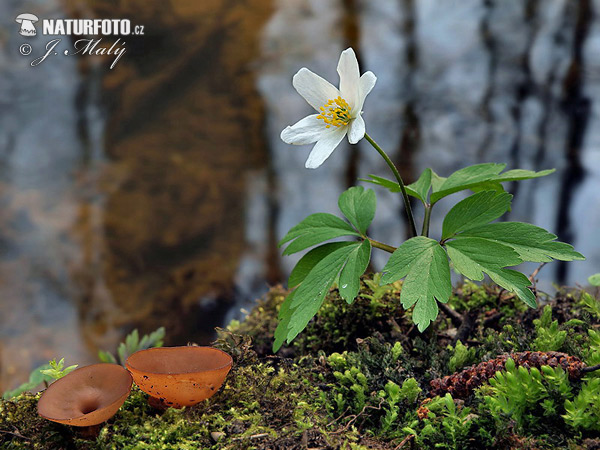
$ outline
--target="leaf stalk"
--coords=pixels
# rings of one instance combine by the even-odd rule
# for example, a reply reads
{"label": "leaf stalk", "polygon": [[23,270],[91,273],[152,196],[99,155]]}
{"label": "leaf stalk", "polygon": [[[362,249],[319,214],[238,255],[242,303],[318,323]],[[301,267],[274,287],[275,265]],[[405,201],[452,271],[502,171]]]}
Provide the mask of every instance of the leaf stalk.
{"label": "leaf stalk", "polygon": [[430,224],[431,213],[433,205],[428,203],[424,203],[425,209],[424,218],[421,235],[425,237],[428,237]]}
{"label": "leaf stalk", "polygon": [[396,247],[391,246],[386,244],[367,237],[366,239],[368,239],[371,244],[372,247],[378,248],[387,252],[392,253],[396,250]]}

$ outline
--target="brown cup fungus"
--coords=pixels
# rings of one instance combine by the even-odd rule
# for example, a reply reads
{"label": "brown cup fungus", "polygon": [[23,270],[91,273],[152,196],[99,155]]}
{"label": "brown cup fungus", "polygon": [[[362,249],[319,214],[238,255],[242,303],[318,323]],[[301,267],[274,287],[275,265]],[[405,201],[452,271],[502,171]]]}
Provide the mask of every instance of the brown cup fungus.
{"label": "brown cup fungus", "polygon": [[94,432],[94,426],[98,425],[112,417],[122,405],[129,394],[133,381],[129,372],[120,365],[103,363],[86,366],[75,370],[51,384],[42,395],[38,403],[38,411],[39,415],[49,420],[63,424],[80,427],[88,427],[88,434]]}
{"label": "brown cup fungus", "polygon": [[200,402],[214,395],[223,383],[232,365],[232,357],[221,350],[209,347],[187,346],[185,347],[162,347],[138,351],[129,357],[126,362],[126,367],[131,373],[136,384],[151,397],[148,400],[150,405],[159,408],[191,406]]}

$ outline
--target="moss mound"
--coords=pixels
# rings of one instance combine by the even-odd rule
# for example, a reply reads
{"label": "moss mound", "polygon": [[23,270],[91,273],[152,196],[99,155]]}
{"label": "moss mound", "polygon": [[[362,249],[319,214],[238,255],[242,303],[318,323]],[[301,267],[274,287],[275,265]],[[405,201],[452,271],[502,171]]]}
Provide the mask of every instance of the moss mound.
{"label": "moss mound", "polygon": [[[583,368],[600,364],[600,300],[584,291],[563,291],[537,310],[528,309],[508,293],[497,288],[467,283],[457,288],[449,303],[458,314],[443,314],[424,335],[418,332],[399,302],[401,283],[379,288],[377,275],[363,278],[360,297],[351,306],[341,299],[335,289],[330,292],[318,316],[292,345],[274,355],[270,352],[277,313],[287,291],[276,286],[259,302],[244,322],[234,322],[225,330],[220,330],[216,346],[232,354],[235,362],[224,386],[215,396],[194,407],[160,412],[148,406],[146,395],[135,387],[125,404],[93,440],[84,439],[74,429],[43,420],[36,415],[37,395],[28,394],[0,403],[0,448],[13,449],[382,449],[420,448],[473,449],[561,448],[568,449],[600,448],[600,370],[573,375],[565,365],[536,363],[539,354],[550,361],[556,351],[574,357]],[[485,361],[497,368],[460,399],[450,387],[432,396],[431,381],[448,375],[451,384],[471,382],[474,372],[464,368]],[[499,355],[525,351],[542,352],[524,356],[520,362]]]}

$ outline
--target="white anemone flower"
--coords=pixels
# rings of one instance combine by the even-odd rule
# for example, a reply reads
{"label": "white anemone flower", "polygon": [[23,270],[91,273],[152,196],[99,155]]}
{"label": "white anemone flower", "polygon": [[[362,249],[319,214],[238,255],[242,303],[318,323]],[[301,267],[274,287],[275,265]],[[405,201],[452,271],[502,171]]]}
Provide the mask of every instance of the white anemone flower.
{"label": "white anemone flower", "polygon": [[365,123],[362,117],[362,110],[365,99],[376,83],[376,76],[370,71],[360,76],[358,61],[352,48],[348,48],[341,53],[337,68],[340,79],[340,86],[339,90],[326,80],[306,68],[300,69],[293,78],[293,86],[302,97],[316,110],[318,114],[309,115],[293,125],[285,128],[281,134],[281,139],[288,144],[301,145],[316,143],[308,157],[305,167],[313,169],[319,167],[332,153],[347,134],[350,144],[356,144],[365,136]]}

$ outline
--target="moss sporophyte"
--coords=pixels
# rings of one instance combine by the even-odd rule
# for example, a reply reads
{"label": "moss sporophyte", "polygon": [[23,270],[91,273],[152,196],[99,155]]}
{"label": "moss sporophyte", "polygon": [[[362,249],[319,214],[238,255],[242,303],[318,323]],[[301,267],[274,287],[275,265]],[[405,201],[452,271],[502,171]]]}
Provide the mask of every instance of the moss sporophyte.
{"label": "moss sporophyte", "polygon": [[[328,158],[346,135],[350,144],[356,144],[364,137],[385,161],[394,176],[394,181],[373,174],[362,180],[402,195],[411,237],[397,247],[368,237],[367,230],[375,215],[376,199],[374,191],[358,186],[350,188],[339,196],[338,206],[346,220],[331,214],[319,213],[311,215],[289,230],[280,242],[280,246],[288,244],[283,253],[287,255],[313,248],[302,257],[290,274],[288,286],[291,290],[281,306],[273,350],[277,351],[284,342],[290,343],[317,313],[327,293],[336,282],[341,297],[351,304],[359,294],[360,278],[369,266],[373,247],[392,254],[384,268],[380,283],[387,284],[404,279],[401,294],[401,304],[406,310],[412,308],[412,319],[422,333],[437,317],[440,308],[454,321],[461,322],[462,316],[447,305],[451,292],[450,261],[454,271],[470,280],[481,281],[485,275],[531,307],[537,307],[536,297],[530,288],[532,281],[521,272],[508,268],[526,261],[545,263],[554,259],[563,261],[584,260],[583,256],[568,244],[556,241],[556,236],[537,226],[520,222],[494,222],[511,208],[512,195],[504,191],[503,183],[537,178],[551,174],[554,170],[533,171],[516,169],[504,171],[506,164],[486,163],[469,166],[444,177],[427,168],[411,185],[405,185],[397,168],[383,149],[367,134],[362,112],[366,97],[375,86],[376,78],[372,71],[361,75],[355,52],[350,48],[342,51],[337,68],[340,80],[339,89],[306,68],[301,68],[292,79],[293,87],[317,112],[282,130],[281,137],[286,143],[300,145],[316,143],[306,161],[306,168],[316,169]],[[471,195],[456,204],[445,216],[440,237],[436,240],[428,237],[433,206],[440,200],[452,194],[472,190]],[[424,213],[419,236],[408,196],[414,197],[423,204]],[[350,237],[345,241],[339,241],[340,237]]]}

